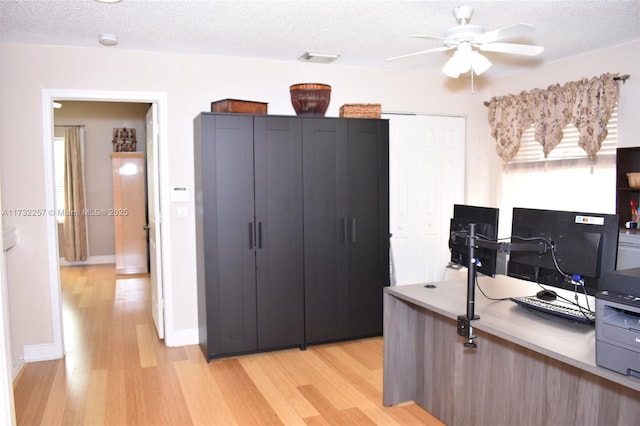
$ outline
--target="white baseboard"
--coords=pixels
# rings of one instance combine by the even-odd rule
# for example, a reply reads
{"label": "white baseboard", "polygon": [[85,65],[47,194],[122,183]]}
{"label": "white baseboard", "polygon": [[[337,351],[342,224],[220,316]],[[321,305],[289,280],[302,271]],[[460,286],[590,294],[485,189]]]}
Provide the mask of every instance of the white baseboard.
{"label": "white baseboard", "polygon": [[25,364],[23,359],[19,359],[12,367],[12,379],[15,381]]}
{"label": "white baseboard", "polygon": [[25,363],[33,362],[46,361],[51,360],[60,359],[64,356],[57,347],[52,343],[43,343],[45,344],[25,345],[23,348],[23,358]]}
{"label": "white baseboard", "polygon": [[89,256],[86,261],[68,261],[61,257],[59,258],[59,262],[60,266],[78,266],[87,265],[110,264],[115,264],[115,255],[105,255],[103,256]]}
{"label": "white baseboard", "polygon": [[172,333],[170,339],[167,334],[165,329],[165,344],[170,347],[188,346],[193,345],[199,344],[199,331],[196,327],[195,329],[190,329],[175,331]]}

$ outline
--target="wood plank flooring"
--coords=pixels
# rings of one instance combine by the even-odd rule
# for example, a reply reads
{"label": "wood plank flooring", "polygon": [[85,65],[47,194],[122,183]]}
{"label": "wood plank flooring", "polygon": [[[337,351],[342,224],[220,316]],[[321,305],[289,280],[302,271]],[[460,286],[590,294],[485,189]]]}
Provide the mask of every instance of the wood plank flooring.
{"label": "wood plank flooring", "polygon": [[61,267],[66,358],[60,360],[26,364],[14,385],[17,422],[21,425],[443,425],[438,420],[412,402],[388,408],[382,405],[382,370],[383,340],[378,338],[309,347],[306,351],[296,349],[221,359],[207,363],[198,346],[170,348],[157,338],[151,317],[148,275],[116,276],[113,264],[88,267]]}

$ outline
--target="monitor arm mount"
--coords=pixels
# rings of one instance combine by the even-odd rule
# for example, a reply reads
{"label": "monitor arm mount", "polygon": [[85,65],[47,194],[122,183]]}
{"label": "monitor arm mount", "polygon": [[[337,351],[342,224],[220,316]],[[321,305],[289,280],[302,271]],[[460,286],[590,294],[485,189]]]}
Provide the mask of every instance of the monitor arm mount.
{"label": "monitor arm mount", "polygon": [[508,253],[520,251],[530,251],[544,253],[548,250],[548,245],[541,241],[537,242],[530,242],[518,243],[491,241],[476,237],[476,224],[470,223],[468,235],[465,237],[468,250],[467,281],[467,306],[466,315],[459,315],[457,319],[457,334],[467,339],[463,346],[470,348],[477,348],[476,344],[473,340],[477,337],[473,333],[473,328],[471,321],[479,318],[475,313],[475,284],[477,275],[476,268],[480,260],[475,257],[475,248],[486,248],[496,250],[502,253]]}

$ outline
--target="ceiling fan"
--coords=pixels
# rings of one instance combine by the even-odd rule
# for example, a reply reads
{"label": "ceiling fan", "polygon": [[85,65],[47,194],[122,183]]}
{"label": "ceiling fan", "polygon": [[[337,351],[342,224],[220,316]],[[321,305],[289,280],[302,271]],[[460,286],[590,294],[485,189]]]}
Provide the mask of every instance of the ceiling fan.
{"label": "ceiling fan", "polygon": [[519,36],[535,30],[533,25],[521,23],[485,32],[481,26],[468,24],[474,11],[472,6],[458,6],[453,9],[453,14],[459,24],[445,31],[442,37],[432,35],[416,34],[411,37],[442,40],[444,45],[440,47],[416,52],[386,59],[386,61],[392,61],[418,55],[456,49],[455,53],[447,62],[443,68],[443,72],[449,77],[456,78],[461,74],[471,71],[479,76],[491,66],[491,62],[478,51],[493,52],[529,56],[534,56],[543,52],[544,48],[540,46],[510,43],[503,43],[498,41]]}

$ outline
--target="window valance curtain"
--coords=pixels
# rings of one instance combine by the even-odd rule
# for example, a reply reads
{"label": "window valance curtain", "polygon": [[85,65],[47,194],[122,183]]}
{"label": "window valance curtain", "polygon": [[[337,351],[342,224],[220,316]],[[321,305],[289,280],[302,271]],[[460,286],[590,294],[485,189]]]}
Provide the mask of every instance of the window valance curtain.
{"label": "window valance curtain", "polygon": [[606,126],[618,101],[619,87],[615,74],[608,73],[589,79],[585,78],[562,85],[556,84],[544,89],[535,89],[528,92],[524,91],[516,95],[509,95],[492,98],[489,103],[489,121],[491,128],[491,135],[495,138],[497,154],[507,163],[518,153],[523,132],[533,124],[535,132],[535,138],[542,146],[545,157],[561,142],[564,128],[571,122],[579,130],[579,144],[585,151],[589,159],[593,160],[607,134]]}

